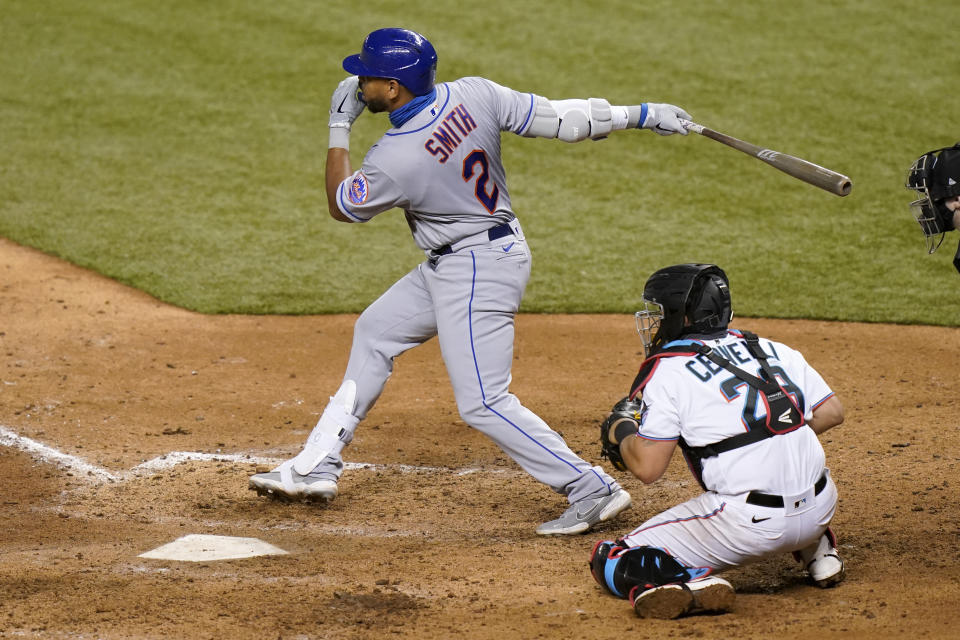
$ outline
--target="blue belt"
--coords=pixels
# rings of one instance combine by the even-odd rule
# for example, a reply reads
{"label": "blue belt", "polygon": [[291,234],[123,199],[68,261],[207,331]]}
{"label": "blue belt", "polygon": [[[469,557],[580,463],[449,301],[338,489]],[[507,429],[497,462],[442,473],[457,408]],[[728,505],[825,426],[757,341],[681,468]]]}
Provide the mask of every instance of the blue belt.
{"label": "blue belt", "polygon": [[[491,241],[513,234],[513,230],[510,225],[510,222],[506,222],[493,227],[487,230],[488,239]],[[442,246],[432,251],[433,255],[437,257],[453,253],[452,243]]]}

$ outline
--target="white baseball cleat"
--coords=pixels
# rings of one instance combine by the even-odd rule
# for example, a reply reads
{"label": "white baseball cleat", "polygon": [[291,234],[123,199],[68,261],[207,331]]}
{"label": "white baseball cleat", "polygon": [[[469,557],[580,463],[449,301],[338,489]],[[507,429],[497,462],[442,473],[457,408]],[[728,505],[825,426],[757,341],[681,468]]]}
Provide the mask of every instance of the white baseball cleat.
{"label": "white baseball cleat", "polygon": [[609,520],[631,506],[632,500],[630,494],[622,489],[618,490],[606,496],[581,500],[571,505],[559,518],[542,524],[535,530],[538,535],[568,535],[584,533],[598,522]]}
{"label": "white baseball cleat", "polygon": [[731,610],[735,599],[735,592],[731,584],[721,577],[709,576],[685,583],[663,585],[643,590],[638,586],[631,591],[630,598],[637,616],[644,618],[673,619],[686,614],[700,612],[725,612]]}
{"label": "white baseball cleat", "polygon": [[351,441],[359,419],[352,414],[356,404],[356,383],[349,379],[344,381],[327,406],[308,438],[302,451],[270,472],[256,474],[249,479],[249,487],[260,495],[284,501],[329,502],[338,495],[336,476],[318,471],[324,459],[331,455],[339,456],[343,448]]}
{"label": "white baseball cleat", "polygon": [[837,551],[835,538],[831,530],[828,530],[821,536],[817,543],[795,553],[795,557],[802,562],[812,581],[821,588],[829,588],[841,582],[845,577],[845,566]]}
{"label": "white baseball cleat", "polygon": [[284,483],[279,467],[278,470],[253,475],[249,480],[249,489],[256,491],[258,495],[287,502],[301,501],[306,502],[331,502],[338,494],[338,487],[336,481],[309,475],[301,476],[291,469],[291,482]]}

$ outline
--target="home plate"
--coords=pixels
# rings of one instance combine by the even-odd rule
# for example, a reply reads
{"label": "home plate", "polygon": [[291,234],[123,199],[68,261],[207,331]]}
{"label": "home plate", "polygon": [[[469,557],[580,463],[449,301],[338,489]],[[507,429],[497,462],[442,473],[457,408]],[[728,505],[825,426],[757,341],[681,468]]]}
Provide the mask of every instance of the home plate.
{"label": "home plate", "polygon": [[138,556],[142,558],[196,562],[236,559],[268,555],[278,555],[289,553],[284,550],[256,538],[235,537],[198,534],[190,534]]}

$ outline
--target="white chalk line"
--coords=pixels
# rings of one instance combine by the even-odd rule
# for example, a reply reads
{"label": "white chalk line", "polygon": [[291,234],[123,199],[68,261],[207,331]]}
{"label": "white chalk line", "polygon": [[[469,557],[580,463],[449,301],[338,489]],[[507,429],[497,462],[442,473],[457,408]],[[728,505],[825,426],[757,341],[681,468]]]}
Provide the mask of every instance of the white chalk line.
{"label": "white chalk line", "polygon": [[[164,470],[190,461],[248,463],[276,466],[282,463],[283,459],[254,456],[247,454],[230,454],[176,451],[168,453],[140,463],[128,471],[112,472],[104,468],[94,465],[79,457],[67,454],[47,445],[17,433],[10,428],[0,425],[0,445],[19,450],[30,455],[33,459],[46,463],[52,464],[73,474],[81,479],[88,479],[94,482],[120,482],[141,476],[146,473]],[[453,473],[459,476],[482,472],[489,473],[511,473],[513,470],[469,468],[454,470],[447,468],[398,464],[355,463],[344,462],[345,469],[395,470],[403,473],[416,472],[434,472]]]}
{"label": "white chalk line", "polygon": [[0,445],[14,448],[29,454],[34,459],[53,464],[81,476],[92,476],[102,481],[116,481],[121,478],[107,470],[88,463],[80,458],[66,454],[44,444],[18,434],[6,427],[0,425]]}

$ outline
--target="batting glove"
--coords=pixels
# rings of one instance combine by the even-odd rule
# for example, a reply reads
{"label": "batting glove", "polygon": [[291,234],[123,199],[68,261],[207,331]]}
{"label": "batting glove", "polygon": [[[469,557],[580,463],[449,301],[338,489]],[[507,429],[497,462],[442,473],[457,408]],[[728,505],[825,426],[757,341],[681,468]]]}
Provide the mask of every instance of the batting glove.
{"label": "batting glove", "polygon": [[352,124],[364,109],[366,105],[360,98],[359,89],[359,77],[351,76],[339,83],[331,98],[328,127],[350,129]]}
{"label": "batting glove", "polygon": [[688,130],[680,123],[679,119],[691,120],[691,116],[683,109],[670,104],[654,103],[644,103],[647,110],[646,118],[639,124],[640,128],[650,129],[660,135],[666,136],[676,133],[687,136]]}

